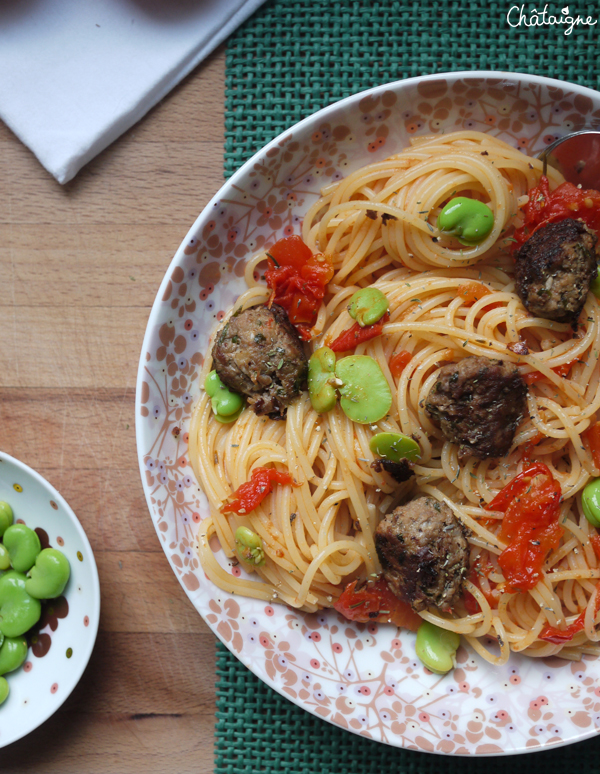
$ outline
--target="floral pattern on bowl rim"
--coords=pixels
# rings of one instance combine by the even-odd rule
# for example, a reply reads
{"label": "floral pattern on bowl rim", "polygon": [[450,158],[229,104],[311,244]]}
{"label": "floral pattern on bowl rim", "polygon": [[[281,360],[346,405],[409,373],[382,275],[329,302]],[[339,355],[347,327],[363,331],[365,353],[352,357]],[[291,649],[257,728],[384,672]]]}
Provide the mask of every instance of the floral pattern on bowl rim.
{"label": "floral pattern on bowl rim", "polygon": [[[495,669],[464,647],[459,648],[457,669],[442,677],[427,672],[414,656],[414,634],[375,624],[351,624],[333,611],[308,616],[280,605],[234,597],[212,586],[200,568],[196,552],[198,534],[208,506],[187,461],[187,427],[198,391],[198,376],[212,331],[242,290],[245,257],[279,238],[300,231],[302,216],[318,196],[320,188],[364,164],[385,158],[408,144],[412,135],[470,129],[492,133],[533,156],[556,138],[600,119],[600,94],[579,86],[535,76],[487,72],[462,72],[415,78],[370,89],[323,109],[277,137],[235,173],[198,217],[176,254],[161,285],[148,322],[139,366],[136,401],[136,432],[141,475],[150,513],[171,566],[193,604],[221,640],[253,673],[294,703],[338,726],[390,745],[454,755],[500,755],[537,750],[585,739],[600,729],[600,667],[594,658],[574,664],[557,659],[535,660],[513,655],[506,666]],[[215,546],[220,561],[233,575],[240,573]]]}
{"label": "floral pattern on bowl rim", "polygon": [[41,537],[42,547],[49,545],[62,551],[70,561],[71,575],[63,595],[52,603],[44,603],[40,622],[28,635],[30,646],[24,666],[6,675],[10,692],[6,701],[0,705],[0,748],[18,740],[39,726],[58,710],[78,683],[89,661],[98,631],[100,608],[100,590],[97,568],[90,544],[75,514],[57,490],[38,473],[9,455],[0,451],[0,499],[9,503],[13,509],[15,522],[22,522],[36,530]]}

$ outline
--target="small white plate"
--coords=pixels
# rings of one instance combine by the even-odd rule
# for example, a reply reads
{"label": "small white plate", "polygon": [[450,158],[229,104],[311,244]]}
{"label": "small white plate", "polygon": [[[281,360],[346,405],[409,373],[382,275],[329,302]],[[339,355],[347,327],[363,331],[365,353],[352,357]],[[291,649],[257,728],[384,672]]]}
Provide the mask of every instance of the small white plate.
{"label": "small white plate", "polygon": [[[98,630],[100,607],[100,589],[97,568],[89,542],[75,514],[57,490],[36,472],[23,463],[0,451],[0,499],[11,504],[15,519],[38,531],[43,546],[49,545],[62,551],[70,561],[71,575],[63,596],[44,606],[36,642],[30,647],[25,664],[20,669],[6,675],[10,690],[8,698],[0,707],[0,748],[20,739],[43,723],[60,707],[78,683],[91,655]],[[41,529],[48,535],[46,541]]]}

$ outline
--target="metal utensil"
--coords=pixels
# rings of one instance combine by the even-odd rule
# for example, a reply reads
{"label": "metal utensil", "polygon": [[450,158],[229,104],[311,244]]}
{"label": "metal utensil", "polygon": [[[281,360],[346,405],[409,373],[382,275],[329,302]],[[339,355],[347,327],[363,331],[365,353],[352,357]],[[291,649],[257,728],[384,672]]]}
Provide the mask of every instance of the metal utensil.
{"label": "metal utensil", "polygon": [[545,175],[548,165],[559,171],[567,181],[587,189],[600,189],[600,129],[585,129],[566,136],[555,141],[539,154],[538,158],[543,161],[543,170]]}

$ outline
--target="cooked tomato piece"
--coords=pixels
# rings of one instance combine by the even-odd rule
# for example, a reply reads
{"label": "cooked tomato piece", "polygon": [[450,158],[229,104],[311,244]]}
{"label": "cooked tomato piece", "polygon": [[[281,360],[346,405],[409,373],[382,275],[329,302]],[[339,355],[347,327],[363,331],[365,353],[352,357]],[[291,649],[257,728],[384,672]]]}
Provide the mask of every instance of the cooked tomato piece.
{"label": "cooked tomato piece", "polygon": [[584,628],[585,613],[582,613],[572,624],[565,629],[559,629],[554,626],[545,626],[540,633],[540,640],[544,640],[547,642],[552,642],[556,645],[560,645],[573,639],[574,636]]}
{"label": "cooked tomato piece", "polygon": [[249,513],[257,507],[272,490],[274,483],[285,484],[294,484],[292,477],[289,473],[280,472],[273,468],[257,468],[252,471],[251,480],[242,484],[232,495],[234,499],[222,506],[221,513],[233,512],[243,515]]}
{"label": "cooked tomato piece", "polygon": [[592,456],[596,468],[600,469],[600,423],[596,423],[589,428],[585,434]]}
{"label": "cooked tomato piece", "polygon": [[524,465],[528,467],[531,465],[531,456],[535,447],[543,440],[545,436],[538,432],[530,441],[526,443],[522,453],[522,457],[521,458]]}
{"label": "cooked tomato piece", "polygon": [[341,352],[353,350],[360,344],[374,338],[382,333],[384,324],[389,320],[389,313],[386,313],[380,320],[373,324],[362,327],[357,322],[349,329],[342,332],[333,342],[328,345],[331,350],[335,352]]}
{"label": "cooked tomato piece", "polygon": [[348,584],[339,598],[334,604],[334,608],[347,619],[359,622],[373,622],[390,623],[416,632],[423,619],[413,611],[409,604],[401,600],[392,593],[385,579],[380,578],[374,582],[370,581],[356,589],[358,581],[354,581]]}
{"label": "cooked tomato piece", "polygon": [[514,232],[514,242],[511,249],[513,253],[520,247],[541,227],[553,222],[557,222],[570,218],[584,221],[588,227],[595,231],[600,230],[600,192],[592,189],[588,190],[578,188],[571,183],[566,182],[557,187],[552,193],[549,189],[549,182],[547,176],[542,176],[538,185],[528,192],[529,200],[523,209],[524,217],[524,224]]}
{"label": "cooked tomato piece", "polygon": [[584,629],[584,625],[585,613],[582,613],[574,622],[563,630],[548,625],[543,628],[539,635],[539,639],[556,644],[563,644],[571,640],[576,633]]}
{"label": "cooked tomato piece", "polygon": [[[548,625],[540,632],[539,639],[557,644],[561,644],[571,641],[574,635],[585,628],[585,611],[583,611],[575,621],[563,630]],[[594,616],[600,608],[600,582],[597,583],[597,593]]]}
{"label": "cooked tomato piece", "polygon": [[550,551],[558,546],[564,530],[557,522],[546,527],[524,527],[512,538],[510,543],[499,557],[499,563],[511,588],[522,591],[533,588],[541,578],[543,564]]}
{"label": "cooked tomato piece", "polygon": [[393,377],[397,379],[400,377],[403,371],[412,358],[412,354],[402,349],[401,351],[394,353],[390,359],[389,363],[389,367]]}
{"label": "cooked tomato piece", "polygon": [[589,536],[589,539],[597,558],[600,558],[600,535],[594,534]]}
{"label": "cooked tomato piece", "polygon": [[465,590],[463,593],[463,598],[466,610],[469,615],[473,615],[480,612],[480,607],[474,595],[469,592]]}
{"label": "cooked tomato piece", "polygon": [[298,234],[278,240],[269,250],[268,254],[272,263],[273,267],[291,267],[295,269],[299,272],[305,264],[312,256],[312,252]]}
{"label": "cooked tomato piece", "polygon": [[[564,378],[568,375],[572,365],[580,361],[576,359],[574,360],[551,369],[558,375]],[[524,381],[529,385],[536,383],[545,377],[545,375],[538,371],[534,371],[523,375]]]}
{"label": "cooked tomato piece", "polygon": [[272,291],[270,302],[279,305],[285,309],[291,322],[304,340],[310,340],[311,336],[310,328],[315,324],[322,301],[325,295],[327,285],[333,276],[334,268],[330,257],[322,254],[313,255],[311,251],[299,236],[290,236],[277,241],[267,253],[269,267],[265,273],[267,285]]}
{"label": "cooked tomato piece", "polygon": [[505,486],[487,506],[487,510],[504,511],[504,516],[499,537],[509,545],[501,554],[498,561],[508,584],[513,589],[523,591],[533,588],[542,576],[543,564],[549,552],[557,547],[564,532],[563,527],[558,523],[561,493],[560,486],[544,463],[534,463]]}
{"label": "cooked tomato piece", "polygon": [[525,469],[500,490],[488,505],[485,506],[486,510],[504,512],[509,504],[514,500],[529,483],[532,477],[538,474],[542,474],[550,470],[542,463],[535,463]]}
{"label": "cooked tomato piece", "polygon": [[[557,644],[562,644],[571,640],[576,633],[584,629],[585,625],[585,611],[583,611],[574,622],[563,630],[548,625],[543,629],[539,635],[540,639]],[[600,558],[600,535],[594,534],[589,537],[596,556]],[[595,607],[595,616],[600,608],[600,580],[597,585],[598,590]]]}
{"label": "cooked tomato piece", "polygon": [[457,290],[457,296],[463,299],[465,305],[471,305],[476,301],[480,299],[486,295],[491,294],[492,291],[480,282],[473,281],[464,283],[458,285]]}
{"label": "cooked tomato piece", "polygon": [[[483,589],[480,580],[480,575],[486,575],[491,571],[492,567],[488,562],[484,568],[479,560],[471,567],[468,578],[470,582],[481,591],[492,608],[496,609],[502,592],[493,581],[488,581],[489,585],[489,589]],[[475,596],[464,589],[463,596],[466,609],[469,614],[474,614],[480,612],[480,607]]]}

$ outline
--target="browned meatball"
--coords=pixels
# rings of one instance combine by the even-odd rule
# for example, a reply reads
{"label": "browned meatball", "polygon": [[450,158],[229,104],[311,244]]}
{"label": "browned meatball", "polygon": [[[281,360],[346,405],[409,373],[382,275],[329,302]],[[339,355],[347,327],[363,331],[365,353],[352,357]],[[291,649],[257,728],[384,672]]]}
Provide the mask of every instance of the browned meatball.
{"label": "browned meatball", "polygon": [[233,390],[246,396],[250,405],[257,415],[268,415],[274,417],[284,417],[287,407],[306,386],[308,364],[301,339],[290,322],[284,309],[276,305],[269,307],[262,305],[250,308],[231,318],[217,336],[212,352],[214,367],[223,383]]}
{"label": "browned meatball", "polygon": [[440,428],[447,439],[460,445],[459,454],[460,462],[472,455],[480,459],[503,456],[509,451],[518,425],[525,415],[527,387],[514,364],[482,357],[463,358],[458,364],[450,364],[442,368],[425,402],[426,413]]}
{"label": "browned meatball", "polygon": [[448,506],[430,497],[421,496],[405,505],[397,508],[380,522],[375,533],[376,547],[386,581],[395,595],[409,603],[416,612],[431,606],[444,610],[450,609],[460,594],[461,584],[469,570],[469,554],[465,528],[456,518]]}
{"label": "browned meatball", "polygon": [[580,220],[567,219],[541,227],[515,254],[515,268],[516,290],[527,310],[533,315],[561,322],[576,323],[583,308],[590,285],[597,273],[597,259],[595,251],[598,237]]}

